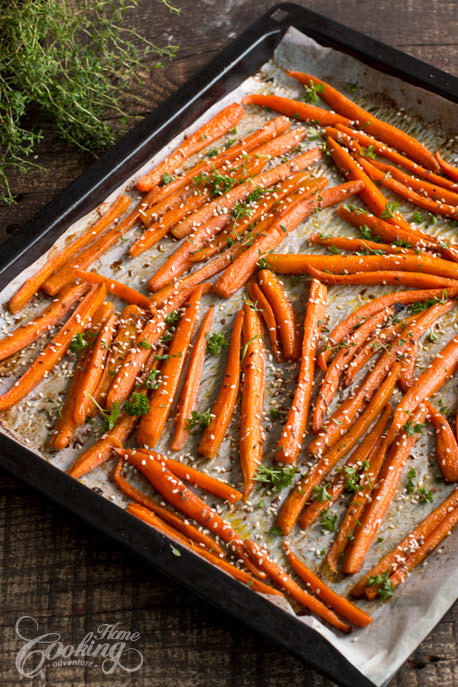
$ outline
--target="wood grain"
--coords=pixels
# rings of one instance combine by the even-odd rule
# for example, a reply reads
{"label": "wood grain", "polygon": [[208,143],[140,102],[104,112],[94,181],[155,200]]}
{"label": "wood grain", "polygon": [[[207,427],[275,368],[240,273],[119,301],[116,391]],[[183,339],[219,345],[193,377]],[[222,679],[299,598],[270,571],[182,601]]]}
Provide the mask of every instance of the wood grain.
{"label": "wood grain", "polygon": [[[165,578],[19,482],[0,472],[0,561],[1,637],[0,686],[11,687],[27,684],[37,687],[96,687],[100,685],[150,687],[278,687],[287,684],[293,687],[330,687],[334,684],[264,639],[258,637]],[[162,71],[156,70],[137,92],[143,98],[133,114],[145,114],[172,93],[253,20],[275,3],[263,0],[176,0],[183,10],[178,18],[157,3],[146,0],[130,15],[137,28],[155,41],[171,40],[181,45],[177,59]],[[457,13],[455,0],[345,0],[317,0],[300,3],[405,51],[451,73],[458,74]],[[104,675],[100,667],[48,667],[30,682],[20,678],[14,663],[20,645],[13,629],[19,616],[34,615],[43,631],[61,633],[63,644],[74,643],[102,623],[118,623],[124,629],[142,633],[137,645],[144,657],[144,664],[139,673]],[[91,157],[78,153],[56,138],[50,125],[39,112],[29,112],[29,119],[45,131],[36,161],[49,169],[47,175],[36,173],[12,180],[19,202],[15,207],[0,207],[0,240],[19,227],[91,164]],[[398,687],[453,687],[458,684],[457,644],[458,612],[456,605],[401,669],[391,685]]]}

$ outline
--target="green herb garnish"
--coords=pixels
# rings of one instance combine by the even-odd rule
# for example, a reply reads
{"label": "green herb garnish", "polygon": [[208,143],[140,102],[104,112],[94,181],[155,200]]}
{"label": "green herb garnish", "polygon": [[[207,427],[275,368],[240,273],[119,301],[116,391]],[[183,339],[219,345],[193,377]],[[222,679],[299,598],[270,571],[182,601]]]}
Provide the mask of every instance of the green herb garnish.
{"label": "green herb garnish", "polygon": [[297,471],[296,467],[283,466],[285,467],[277,466],[269,467],[261,463],[254,480],[275,488],[279,491],[286,487],[290,486]]}
{"label": "green herb garnish", "polygon": [[129,416],[141,417],[147,414],[149,410],[150,406],[148,399],[146,394],[134,392],[130,397],[124,404],[123,409]]}
{"label": "green herb garnish", "polygon": [[227,340],[225,332],[215,332],[210,335],[207,334],[207,350],[211,355],[216,356],[225,348],[229,347],[229,341]]}

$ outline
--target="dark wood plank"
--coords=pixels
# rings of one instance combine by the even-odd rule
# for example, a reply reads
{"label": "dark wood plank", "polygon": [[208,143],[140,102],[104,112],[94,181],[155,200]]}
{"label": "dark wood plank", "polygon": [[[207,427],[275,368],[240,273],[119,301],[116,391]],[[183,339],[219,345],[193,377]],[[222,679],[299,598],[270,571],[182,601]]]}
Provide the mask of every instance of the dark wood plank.
{"label": "dark wood plank", "polygon": [[[51,687],[96,687],[106,683],[113,686],[190,687],[275,687],[286,684],[296,687],[332,687],[332,683],[274,646],[202,602],[110,542],[6,474],[0,472],[0,561],[1,637],[0,686],[14,687],[25,684],[14,666],[20,645],[13,629],[19,616],[34,615],[43,631],[60,633],[64,644],[74,643],[103,623],[119,623],[121,628],[142,633],[137,645],[144,657],[143,669],[130,675],[119,670],[107,677],[99,667],[49,667],[30,684]],[[182,84],[257,16],[275,3],[264,0],[181,0],[181,17],[171,16],[160,4],[146,0],[131,15],[136,26],[154,40],[172,40],[182,45],[176,60],[163,71],[155,71],[138,92],[143,101],[134,110],[138,115],[149,111]],[[338,3],[332,0],[301,3],[457,75],[458,71],[457,17],[455,0],[408,0],[402,3],[392,0],[350,0]],[[16,229],[91,164],[91,159],[58,140],[49,123],[32,113],[44,129],[44,138],[38,151],[38,161],[50,170],[45,176],[35,173],[12,181],[20,199],[15,207],[0,207],[0,239]],[[405,664],[392,683],[394,687],[454,687],[458,682],[456,642],[458,607],[454,608]]]}

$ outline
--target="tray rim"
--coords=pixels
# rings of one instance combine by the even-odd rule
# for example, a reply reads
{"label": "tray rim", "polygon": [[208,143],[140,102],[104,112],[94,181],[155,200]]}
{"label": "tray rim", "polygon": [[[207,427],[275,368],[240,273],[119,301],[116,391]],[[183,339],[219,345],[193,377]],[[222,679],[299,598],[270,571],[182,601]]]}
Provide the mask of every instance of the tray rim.
{"label": "tray rim", "polygon": [[[18,232],[5,242],[0,257],[0,289],[44,252],[68,226],[87,213],[89,207],[96,206],[125,179],[129,177],[149,158],[177,133],[182,130],[233,86],[221,91],[216,88],[238,68],[246,69],[255,52],[263,42],[277,43],[291,25],[324,44],[351,55],[371,66],[435,93],[453,102],[458,102],[458,79],[363,34],[294,3],[280,3],[271,8],[132,130],[112,149],[65,189]],[[205,600],[279,644],[318,671],[345,686],[368,687],[375,684],[367,678],[318,632],[260,595],[256,594],[192,552],[174,543],[182,554],[178,559],[171,553],[170,540],[53,465],[21,445],[9,436],[0,435],[0,466],[90,524]]]}

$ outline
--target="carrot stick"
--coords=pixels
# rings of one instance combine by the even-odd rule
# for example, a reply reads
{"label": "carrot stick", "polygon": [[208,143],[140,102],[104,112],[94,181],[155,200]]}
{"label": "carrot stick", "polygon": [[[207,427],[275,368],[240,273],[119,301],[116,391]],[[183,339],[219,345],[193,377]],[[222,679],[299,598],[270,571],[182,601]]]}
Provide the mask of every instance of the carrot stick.
{"label": "carrot stick", "polygon": [[388,402],[385,406],[379,419],[372,429],[358,446],[345,463],[344,467],[338,469],[336,475],[330,485],[325,487],[331,499],[320,501],[319,498],[311,502],[305,509],[301,517],[301,527],[304,529],[311,526],[324,511],[329,509],[338,499],[344,490],[346,485],[346,473],[345,468],[362,468],[365,461],[369,459],[373,452],[381,436],[385,430],[391,414],[391,406]]}
{"label": "carrot stick", "polygon": [[268,552],[253,541],[248,539],[244,541],[244,545],[254,563],[260,567],[274,582],[288,593],[293,598],[310,611],[314,613],[331,625],[342,631],[347,633],[351,631],[350,627],[338,618],[338,616],[318,599],[312,596],[298,585],[268,554]]}
{"label": "carrot stick", "polygon": [[440,185],[450,189],[458,189],[458,185],[439,175],[432,172],[406,157],[384,143],[362,131],[349,128],[340,123],[335,126],[339,132],[344,135],[343,140],[354,139],[367,149],[372,150],[381,156],[399,165],[418,176],[425,178],[432,183]]}
{"label": "carrot stick", "polygon": [[458,446],[457,441],[449,424],[445,417],[438,411],[434,407],[431,403],[426,402],[426,406],[428,410],[429,417],[434,427],[436,434],[436,452],[437,460],[443,476],[446,482],[458,482]]}
{"label": "carrot stick", "polygon": [[277,361],[283,361],[283,356],[278,338],[277,324],[274,313],[270,304],[257,282],[252,278],[247,285],[247,291],[253,303],[261,314],[267,329],[271,343],[272,350]]}
{"label": "carrot stick", "polygon": [[263,449],[263,430],[262,426],[265,379],[265,357],[262,327],[258,313],[248,305],[244,305],[242,365],[243,374],[242,381],[242,394],[239,449],[240,459],[244,482],[243,496],[246,502],[254,486],[254,478],[258,468],[262,461]]}
{"label": "carrot stick", "polygon": [[78,331],[84,330],[92,316],[103,301],[106,293],[106,288],[102,285],[91,290],[80,303],[66,322],[52,340],[31,364],[26,371],[7,392],[0,396],[0,410],[5,410],[15,405],[28,395],[47,375],[64,356],[73,338]]}
{"label": "carrot stick", "polygon": [[348,366],[358,351],[360,347],[367,339],[372,332],[388,317],[392,314],[393,309],[388,307],[386,311],[382,311],[364,321],[356,330],[352,332],[343,346],[339,348],[337,353],[328,369],[322,382],[314,410],[312,424],[313,431],[317,433],[322,426],[327,408],[330,406],[333,397],[338,387],[343,372]]}
{"label": "carrot stick", "polygon": [[348,119],[328,110],[288,98],[274,95],[250,94],[242,98],[242,103],[247,105],[252,104],[268,108],[295,119],[311,122],[317,122],[322,126],[339,123],[348,124]]}
{"label": "carrot stick", "polygon": [[4,360],[17,352],[21,350],[40,337],[61,320],[73,305],[85,294],[88,289],[86,285],[80,284],[69,288],[64,291],[59,298],[51,302],[40,314],[18,328],[0,340],[0,360]]}
{"label": "carrot stick", "polygon": [[[339,323],[329,335],[328,340],[334,346],[344,340],[361,321],[397,303],[407,305],[419,301],[423,301],[429,299],[436,299],[438,300],[452,298],[458,295],[458,290],[454,287],[449,289],[416,290],[391,293],[373,300],[356,309],[346,318]],[[322,350],[319,356],[318,361],[319,366],[324,370],[328,361],[332,354],[332,345],[325,350]]]}
{"label": "carrot stick", "polygon": [[360,107],[327,83],[309,74],[287,70],[287,74],[307,85],[321,85],[320,96],[338,113],[357,123],[366,132],[394,147],[428,169],[438,172],[440,167],[431,152],[415,139],[396,127],[375,117],[367,111]]}
{"label": "carrot stick", "polygon": [[[398,485],[406,463],[412,449],[419,435],[415,433],[411,435],[401,432],[389,451],[382,468],[378,485],[371,495],[371,501],[366,507],[360,519],[360,524],[356,530],[354,539],[344,558],[342,569],[346,574],[353,574],[358,572],[383,520],[390,506]],[[412,427],[422,423],[426,415],[426,409],[421,408],[415,415],[411,416]],[[380,450],[385,452],[392,441],[388,436],[384,441]]]}
{"label": "carrot stick", "polygon": [[246,283],[255,271],[259,259],[264,257],[281,244],[285,237],[303,221],[317,210],[337,203],[348,195],[358,191],[361,187],[361,182],[352,182],[328,189],[324,191],[320,190],[325,180],[317,179],[314,193],[319,193],[319,199],[314,197],[306,197],[293,202],[286,211],[282,213],[265,234],[258,239],[238,258],[232,264],[217,281],[214,288],[215,292],[224,298],[228,298]]}
{"label": "carrot stick", "polygon": [[59,251],[49,256],[45,264],[31,277],[25,282],[12,298],[9,304],[10,309],[12,313],[16,313],[23,308],[26,303],[30,301],[47,279],[64,264],[71,259],[81,250],[89,244],[115,221],[127,208],[130,202],[130,198],[126,195],[121,195],[100,218],[97,222],[80,236]]}
{"label": "carrot stick", "polygon": [[133,305],[137,305],[142,308],[147,309],[151,308],[151,301],[145,296],[129,286],[94,272],[87,272],[77,269],[75,271],[77,276],[81,279],[93,284],[98,284],[105,283],[108,292]]}
{"label": "carrot stick", "polygon": [[458,284],[457,280],[429,274],[424,274],[420,272],[413,272],[389,270],[358,272],[347,274],[335,274],[323,271],[310,266],[307,271],[311,276],[331,285],[339,284],[348,285],[392,285],[409,286],[420,289],[447,287],[452,287]]}
{"label": "carrot stick", "polygon": [[[231,525],[218,514],[216,510],[207,505],[201,498],[187,488],[181,480],[168,469],[164,463],[159,460],[145,460],[145,454],[136,450],[129,452],[128,459],[150,482],[166,501],[175,507],[178,511],[202,525],[227,544],[230,550],[234,552],[256,576],[266,578],[265,574],[252,564],[247,554],[240,537]],[[123,451],[118,449],[117,452],[123,455]]]}
{"label": "carrot stick", "polygon": [[239,391],[241,366],[240,361],[241,340],[244,315],[241,309],[237,314],[234,322],[223,381],[216,399],[213,405],[211,413],[212,418],[210,423],[204,430],[198,448],[199,453],[210,459],[216,455],[220,447],[233,413]]}
{"label": "carrot stick", "polygon": [[285,131],[291,126],[288,117],[280,116],[269,121],[261,128],[256,130],[244,139],[240,140],[235,144],[223,149],[220,153],[208,160],[202,160],[165,185],[155,189],[152,197],[154,201],[159,202],[165,198],[175,194],[179,191],[192,182],[195,176],[199,174],[204,173],[218,169],[237,159],[244,153],[248,153]]}
{"label": "carrot stick", "polygon": [[212,306],[207,312],[203,320],[193,345],[187,372],[177,411],[175,433],[171,448],[174,450],[181,450],[185,445],[190,435],[190,431],[187,427],[188,421],[191,417],[191,412],[196,407],[207,345],[207,335],[211,327],[214,310]]}
{"label": "carrot stick", "polygon": [[287,295],[283,285],[273,272],[269,270],[261,270],[258,275],[258,281],[259,285],[270,304],[274,312],[278,325],[283,354],[284,359],[297,361],[300,356],[300,349],[301,345],[300,338],[299,327],[296,314],[290,300]]}
{"label": "carrot stick", "polygon": [[443,174],[445,174],[451,179],[456,182],[458,182],[458,169],[453,165],[444,160],[438,151],[435,152],[435,157],[438,163]]}
{"label": "carrot stick", "polygon": [[454,206],[458,205],[458,194],[437,184],[430,183],[426,180],[415,177],[404,172],[393,165],[388,164],[375,160],[371,160],[370,164],[389,175],[406,186],[419,192],[420,195],[427,196],[442,203],[447,203]]}
{"label": "carrot stick", "polygon": [[219,555],[224,556],[225,552],[215,539],[196,527],[192,524],[158,503],[154,498],[144,493],[132,486],[122,474],[122,469],[125,462],[122,456],[119,460],[113,473],[113,478],[119,489],[135,502],[153,512],[163,520],[200,545],[207,549],[215,552]]}
{"label": "carrot stick", "polygon": [[224,135],[238,123],[244,117],[244,108],[236,103],[232,103],[217,113],[190,135],[186,137],[180,145],[161,162],[150,171],[141,177],[137,183],[137,188],[142,192],[149,191],[155,186],[159,185],[164,174],[175,172],[177,168],[181,166],[186,159],[199,152]]}
{"label": "carrot stick", "polygon": [[163,430],[171,409],[183,369],[192,335],[198,316],[202,291],[202,287],[198,286],[190,297],[186,313],[182,316],[169,347],[168,357],[165,361],[161,370],[162,376],[162,385],[151,395],[149,411],[141,418],[137,433],[137,442],[142,445],[151,448],[155,446]]}
{"label": "carrot stick", "polygon": [[283,548],[293,569],[312,591],[315,595],[319,595],[323,602],[327,604],[341,616],[346,620],[359,627],[365,627],[374,620],[371,617],[352,603],[340,595],[335,592],[329,587],[319,578],[295,555],[286,542],[283,542]]}
{"label": "carrot stick", "polygon": [[360,252],[380,254],[386,253],[393,254],[407,254],[415,252],[412,249],[363,239],[358,239],[339,236],[326,236],[316,233],[309,234],[308,240],[313,244],[320,245],[350,252]]}
{"label": "carrot stick", "polygon": [[[171,280],[180,276],[188,267],[188,259],[189,255],[208,243],[229,221],[229,213],[237,203],[243,201],[254,188],[268,188],[290,176],[292,172],[299,171],[311,165],[321,153],[318,148],[312,150],[277,166],[255,177],[249,182],[236,186],[223,197],[217,198],[203,207],[199,212],[192,215],[187,219],[185,227],[186,231],[192,229],[193,224],[199,224],[188,238],[153,276],[149,283],[150,289],[156,291],[168,284]],[[224,208],[225,212],[220,214],[213,214],[219,212],[218,207]]]}
{"label": "carrot stick", "polygon": [[304,334],[303,338],[301,362],[298,379],[293,401],[280,437],[275,455],[275,460],[284,463],[295,463],[300,451],[306,428],[315,368],[315,363],[321,329],[326,317],[327,303],[327,290],[319,281],[313,280],[311,284],[304,323]]}

